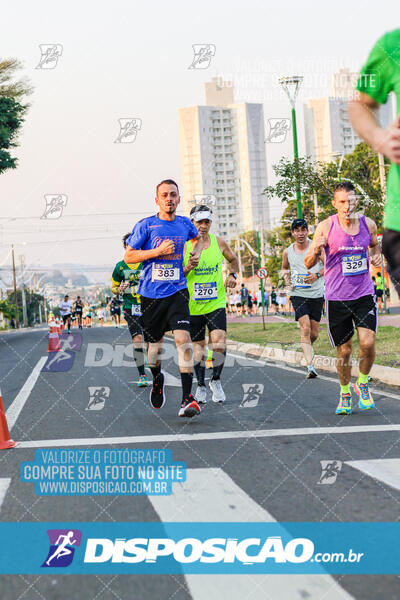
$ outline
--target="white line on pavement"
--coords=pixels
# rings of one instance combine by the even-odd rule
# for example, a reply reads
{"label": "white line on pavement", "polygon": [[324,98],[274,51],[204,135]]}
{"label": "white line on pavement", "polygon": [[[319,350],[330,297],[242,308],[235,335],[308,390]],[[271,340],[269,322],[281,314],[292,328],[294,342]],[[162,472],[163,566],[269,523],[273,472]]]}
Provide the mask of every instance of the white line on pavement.
{"label": "white line on pavement", "polygon": [[[276,522],[273,516],[257,503],[220,468],[188,469],[185,483],[173,484],[173,493],[169,496],[148,496],[151,503],[163,522]],[[292,600],[301,596],[310,600],[336,600],[340,599],[349,600],[353,598],[328,575],[234,575],[184,575],[193,600],[219,600],[226,597],[232,600],[276,598],[283,600]]]}
{"label": "white line on pavement", "polygon": [[11,478],[0,478],[0,510],[5,497],[6,493],[11,482]]}
{"label": "white line on pavement", "polygon": [[395,458],[393,459],[380,459],[370,460],[348,461],[345,464],[357,469],[378,480],[400,491],[400,459]]}
{"label": "white line on pavement", "polygon": [[[304,369],[291,367],[277,363],[272,362],[269,360],[266,361],[246,356],[246,360],[253,361],[258,366],[262,366],[273,367],[288,371],[291,371],[301,375],[305,373]],[[398,400],[400,400],[400,396],[383,390],[375,389],[371,387],[370,389],[373,394]],[[318,378],[311,383],[311,385],[315,385],[318,381],[318,379],[328,381],[338,386],[338,379],[336,378],[318,374]],[[227,355],[243,360],[244,355],[227,352]]]}
{"label": "white line on pavement", "polygon": [[40,358],[20,391],[6,412],[6,416],[8,424],[9,430],[14,426],[30,394],[36,382],[43,367],[47,360],[47,356],[45,356]]}
{"label": "white line on pavement", "polygon": [[396,431],[400,431],[400,424],[385,424],[383,425],[357,426],[327,427],[257,430],[210,432],[187,434],[167,434],[144,436],[134,436],[98,438],[62,439],[21,441],[16,448],[36,448],[47,447],[80,446],[130,444],[157,443],[191,441],[189,442],[229,439],[300,436],[317,435],[333,435],[363,433],[372,433]]}

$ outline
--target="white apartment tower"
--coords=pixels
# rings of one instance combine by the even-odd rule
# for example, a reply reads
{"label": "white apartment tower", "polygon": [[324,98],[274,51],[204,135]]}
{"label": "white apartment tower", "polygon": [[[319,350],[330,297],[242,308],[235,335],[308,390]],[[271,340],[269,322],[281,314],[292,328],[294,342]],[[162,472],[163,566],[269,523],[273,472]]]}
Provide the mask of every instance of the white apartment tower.
{"label": "white apartment tower", "polygon": [[206,105],[183,108],[179,109],[179,127],[182,175],[182,193],[184,200],[184,211],[187,216],[195,203],[214,202],[213,211],[216,218],[212,228],[214,232],[229,239],[243,231],[254,229],[261,223],[266,230],[269,226],[269,212],[265,197],[262,193],[267,184],[267,173],[265,149],[265,130],[262,104],[242,103],[234,103],[232,84],[215,77],[211,82],[205,84]]}
{"label": "white apartment tower", "polygon": [[[308,99],[304,107],[305,140],[306,144],[306,154],[320,161],[330,162],[339,156],[351,153],[357,144],[362,141],[353,129],[348,116],[348,103],[354,96],[358,73],[351,72],[347,69],[341,69],[331,77],[330,96],[312,99]],[[390,96],[387,103],[379,108],[377,117],[382,126],[387,127],[393,119],[393,103]]]}

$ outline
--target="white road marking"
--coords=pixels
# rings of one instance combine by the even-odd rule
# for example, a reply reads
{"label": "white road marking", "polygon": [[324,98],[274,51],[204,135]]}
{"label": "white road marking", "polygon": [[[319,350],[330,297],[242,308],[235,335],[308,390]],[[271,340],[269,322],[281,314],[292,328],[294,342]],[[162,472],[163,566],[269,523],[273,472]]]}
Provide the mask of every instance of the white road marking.
{"label": "white road marking", "polygon": [[20,391],[6,412],[6,416],[9,430],[14,426],[35,384],[43,367],[47,360],[47,356],[45,356],[40,358]]}
{"label": "white road marking", "polygon": [[[257,503],[220,468],[211,468],[207,469],[188,469],[186,482],[179,484],[173,484],[173,493],[169,496],[148,496],[151,503],[163,522],[276,522],[273,516]],[[354,598],[337,584],[333,577],[326,575],[195,575],[184,575],[193,600],[219,600],[226,597],[230,600],[261,600],[276,598],[280,600],[292,600],[303,598],[310,600],[349,600]]]}
{"label": "white road marking", "polygon": [[9,486],[11,482],[11,478],[0,478],[0,510],[5,497]]}
{"label": "white road marking", "polygon": [[392,459],[381,459],[367,460],[347,461],[346,464],[398,490],[400,490],[400,459],[396,458]]}
{"label": "white road marking", "polygon": [[[291,367],[277,363],[271,362],[271,360],[262,360],[251,357],[246,356],[245,359],[254,362],[257,366],[261,366],[274,367],[282,370],[291,371],[296,373],[305,377],[306,371],[304,367],[294,368],[296,367]],[[370,391],[375,395],[391,398],[398,400],[400,400],[400,396],[386,391],[377,389],[370,387]],[[331,377],[318,373],[317,381],[313,381],[310,385],[315,385],[317,383],[318,379],[328,381],[338,386],[338,378]],[[236,354],[231,352],[227,352],[227,355],[243,360],[244,355]]]}
{"label": "white road marking", "polygon": [[134,436],[99,438],[61,439],[20,441],[17,448],[38,448],[43,447],[80,446],[130,444],[178,442],[187,441],[191,442],[230,439],[275,437],[305,436],[312,435],[333,435],[363,433],[373,433],[395,431],[400,431],[400,424],[386,424],[382,425],[358,426],[325,427],[286,429],[252,430],[212,432],[208,432],[189,434],[167,434],[144,436]]}

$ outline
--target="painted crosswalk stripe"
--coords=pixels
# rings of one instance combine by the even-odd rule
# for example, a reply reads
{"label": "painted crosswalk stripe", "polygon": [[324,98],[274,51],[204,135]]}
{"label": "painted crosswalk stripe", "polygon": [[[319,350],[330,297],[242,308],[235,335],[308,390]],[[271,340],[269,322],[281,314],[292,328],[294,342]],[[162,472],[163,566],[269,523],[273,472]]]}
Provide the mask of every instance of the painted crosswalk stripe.
{"label": "painted crosswalk stripe", "polygon": [[[150,496],[149,499],[160,518],[164,522],[275,522],[274,517],[248,495],[221,468],[209,468],[205,469],[188,469],[186,483],[174,484],[172,496]],[[303,598],[310,600],[349,600],[354,599],[329,575],[185,575],[186,581],[193,600],[219,600],[226,597],[230,600],[264,600],[268,599],[291,600]]]}
{"label": "painted crosswalk stripe", "polygon": [[310,428],[296,428],[280,429],[208,432],[188,434],[169,434],[133,436],[128,436],[101,438],[54,439],[21,441],[16,448],[25,448],[90,446],[95,445],[106,445],[156,443],[163,443],[207,441],[230,439],[277,437],[284,437],[318,435],[333,435],[390,432],[400,431],[400,424],[383,424],[381,425],[318,427]]}
{"label": "painted crosswalk stripe", "polygon": [[45,356],[40,358],[20,391],[6,412],[6,416],[8,424],[9,430],[14,426],[37,380],[43,367],[47,360],[47,356]]}
{"label": "painted crosswalk stripe", "polygon": [[348,461],[344,463],[380,481],[395,489],[400,490],[400,459],[396,458],[392,459],[378,459],[370,460]]}
{"label": "painted crosswalk stripe", "polygon": [[11,482],[11,478],[0,478],[0,510],[5,497],[9,486]]}

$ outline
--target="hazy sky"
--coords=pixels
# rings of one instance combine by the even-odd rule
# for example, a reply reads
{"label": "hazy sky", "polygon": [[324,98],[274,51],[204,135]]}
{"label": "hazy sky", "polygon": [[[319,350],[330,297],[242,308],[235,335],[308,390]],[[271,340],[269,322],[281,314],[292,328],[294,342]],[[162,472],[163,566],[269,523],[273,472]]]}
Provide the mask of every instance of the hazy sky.
{"label": "hazy sky", "polygon": [[[16,57],[24,63],[23,75],[30,79],[35,89],[20,140],[19,168],[1,175],[0,264],[9,263],[9,243],[17,243],[17,254],[24,254],[27,261],[45,265],[70,262],[114,264],[122,255],[121,237],[137,220],[154,212],[154,187],[162,179],[169,176],[181,182],[177,111],[179,107],[204,103],[203,84],[217,74],[234,80],[236,101],[264,102],[264,119],[289,117],[289,103],[276,82],[280,75],[297,73],[306,76],[298,101],[300,150],[303,146],[301,106],[306,98],[328,94],[329,75],[342,66],[358,71],[378,37],[397,26],[398,1],[338,0],[334,2],[306,1],[254,1],[196,2],[75,1],[25,1],[3,5],[2,14],[1,58]],[[216,54],[207,70],[189,69],[193,56],[192,44],[208,43],[216,45]],[[44,194],[63,194],[67,196],[67,204],[60,219],[40,219],[45,207]],[[142,124],[134,143],[115,143],[119,133],[118,118],[140,118]],[[37,69],[41,55],[39,44],[61,44],[62,52],[54,69]],[[283,155],[292,156],[291,137],[284,144],[267,144],[268,169]]]}

